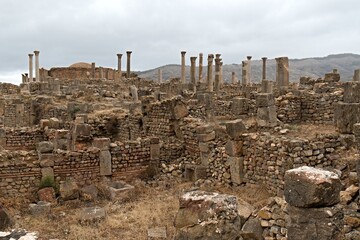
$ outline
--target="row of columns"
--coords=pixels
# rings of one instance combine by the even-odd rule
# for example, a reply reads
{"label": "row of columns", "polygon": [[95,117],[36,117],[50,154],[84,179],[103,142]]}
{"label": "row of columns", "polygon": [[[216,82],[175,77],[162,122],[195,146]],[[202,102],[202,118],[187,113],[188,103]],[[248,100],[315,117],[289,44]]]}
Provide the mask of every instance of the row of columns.
{"label": "row of columns", "polygon": [[36,82],[40,82],[40,78],[39,63],[39,53],[41,53],[37,50],[35,50],[33,55],[32,53],[28,54],[29,58],[29,67],[28,82],[32,82],[34,81],[33,74],[33,57],[35,54],[35,80]]}
{"label": "row of columns", "polygon": [[[130,77],[131,69],[131,55],[132,51],[126,51],[127,57],[127,65],[126,69],[127,69],[126,73],[126,77],[128,78]],[[118,60],[118,69],[117,69],[119,73],[120,77],[121,80],[122,74],[121,65],[121,61],[123,54],[117,54]]]}

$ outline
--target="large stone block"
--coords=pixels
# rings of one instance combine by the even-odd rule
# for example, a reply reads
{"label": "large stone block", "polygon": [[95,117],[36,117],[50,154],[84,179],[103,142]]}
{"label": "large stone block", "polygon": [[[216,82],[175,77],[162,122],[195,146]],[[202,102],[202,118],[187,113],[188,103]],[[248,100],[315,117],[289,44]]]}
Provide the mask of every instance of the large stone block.
{"label": "large stone block", "polygon": [[206,134],[210,133],[214,131],[214,127],[212,125],[208,124],[203,124],[205,125],[201,125],[196,128],[196,132],[199,134]]}
{"label": "large stone block", "polygon": [[53,167],[54,165],[55,160],[59,157],[58,156],[54,154],[50,153],[42,153],[44,154],[39,154],[39,158],[40,166],[43,167]]}
{"label": "large stone block", "polygon": [[354,82],[348,82],[344,83],[344,89],[343,102],[346,103],[360,103],[360,83]]}
{"label": "large stone block", "polygon": [[243,240],[262,240],[264,239],[262,235],[263,233],[263,229],[260,222],[260,219],[254,218],[252,218],[245,222],[245,223],[242,228],[242,232],[241,235],[243,238]]}
{"label": "large stone block", "polygon": [[174,112],[174,116],[176,120],[178,120],[187,116],[188,115],[188,111],[187,107],[184,103],[180,102],[178,102],[175,106],[173,110]]}
{"label": "large stone block", "polygon": [[244,178],[243,165],[243,158],[239,157],[229,157],[228,160],[230,167],[231,180],[233,183],[240,184],[242,183]]}
{"label": "large stone block", "polygon": [[75,181],[71,180],[68,180],[60,184],[60,190],[59,188],[60,195],[63,200],[70,200],[79,198],[79,190],[78,186]]}
{"label": "large stone block", "polygon": [[277,125],[277,119],[276,106],[270,106],[268,107],[262,107],[257,109],[257,114],[256,119],[258,126],[263,127],[273,127]]}
{"label": "large stone block", "polygon": [[320,240],[341,240],[345,239],[341,232],[343,227],[343,212],[340,207],[336,205],[337,206],[332,207],[318,208],[300,208],[289,206],[287,208],[288,214],[289,212],[290,221],[287,222],[288,235],[288,239],[295,240],[313,239]]}
{"label": "large stone block", "polygon": [[189,164],[187,164],[186,166],[185,164],[185,169],[184,178],[190,181],[196,182],[198,179],[205,179],[207,176],[207,170],[206,172],[207,167],[205,166]]}
{"label": "large stone block", "polygon": [[90,136],[91,134],[91,126],[87,124],[76,124],[74,128],[74,132],[76,136]]}
{"label": "large stone block", "polygon": [[306,208],[313,207],[320,207],[331,206],[338,203],[340,200],[340,195],[341,183],[338,175],[332,172],[305,166],[294,169],[286,171],[285,176],[285,182],[284,191],[285,199],[289,204],[293,206]]}
{"label": "large stone block", "polygon": [[245,125],[241,119],[239,119],[235,120],[226,122],[226,130],[231,139],[235,139],[235,140],[239,138],[246,130],[246,126]]}
{"label": "large stone block", "polygon": [[110,139],[108,138],[94,138],[93,143],[92,142],[93,147],[99,148],[101,150],[108,150],[110,145]]}
{"label": "large stone block", "polygon": [[242,141],[238,141],[230,140],[226,143],[225,147],[225,151],[229,156],[236,157],[240,156],[240,155],[242,152]]}
{"label": "large stone block", "polygon": [[359,123],[360,121],[360,103],[349,103],[339,102],[334,104],[334,121],[340,133],[349,133],[349,134],[353,132],[353,127],[355,123]]}
{"label": "large stone block", "polygon": [[37,144],[37,149],[38,153],[50,153],[54,150],[54,146],[52,142],[48,141],[42,141]]}
{"label": "large stone block", "polygon": [[274,94],[268,93],[260,93],[256,95],[256,106],[259,108],[271,106],[275,105],[275,99],[273,95]]}
{"label": "large stone block", "polygon": [[99,159],[100,169],[100,175],[103,176],[108,176],[112,175],[112,168],[111,155],[109,151],[107,150],[102,150],[104,151],[100,151]]}
{"label": "large stone block", "polygon": [[3,231],[12,226],[14,223],[10,215],[6,209],[0,204],[0,231]]}
{"label": "large stone block", "polygon": [[199,134],[197,135],[198,137],[199,142],[207,142],[215,139],[216,135],[214,130],[213,132],[204,134]]}
{"label": "large stone block", "polygon": [[250,99],[239,97],[237,97],[233,99],[231,103],[231,108],[232,112],[236,115],[240,115],[247,114],[249,110],[250,100]]}

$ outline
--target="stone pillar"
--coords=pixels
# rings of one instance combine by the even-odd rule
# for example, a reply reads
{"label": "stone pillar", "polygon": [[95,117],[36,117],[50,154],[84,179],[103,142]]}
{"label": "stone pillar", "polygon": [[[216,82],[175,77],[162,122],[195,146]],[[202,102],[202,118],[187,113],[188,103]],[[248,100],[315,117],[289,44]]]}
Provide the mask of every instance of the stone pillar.
{"label": "stone pillar", "polygon": [[221,59],[219,67],[219,73],[220,87],[223,86],[224,82],[223,77],[223,73],[222,69],[223,63],[221,58],[220,61]]}
{"label": "stone pillar", "polygon": [[117,54],[118,60],[118,66],[117,70],[119,74],[120,80],[122,76],[121,63],[122,55],[124,54]]}
{"label": "stone pillar", "polygon": [[208,68],[207,73],[208,71],[207,78],[208,90],[209,92],[213,92],[213,75],[212,73],[213,69],[213,65],[212,67],[213,63],[214,55],[212,54],[208,54]]}
{"label": "stone pillar", "polygon": [[275,99],[273,95],[274,94],[265,93],[261,93],[256,95],[256,104],[257,110],[256,121],[258,126],[261,127],[275,127],[277,124],[277,115],[275,103]]}
{"label": "stone pillar", "polygon": [[268,80],[262,80],[261,84],[262,88],[262,91],[260,92],[265,93],[273,93],[273,82]]}
{"label": "stone pillar", "polygon": [[96,77],[95,73],[96,75],[95,68],[95,62],[92,62],[91,65],[91,72],[92,78],[95,78]]}
{"label": "stone pillar", "polygon": [[215,92],[219,92],[220,90],[220,65],[221,59],[219,57],[220,54],[216,54],[215,63],[215,81],[214,86]]}
{"label": "stone pillar", "polygon": [[28,54],[29,58],[29,82],[32,82],[33,80],[33,54]]}
{"label": "stone pillar", "polygon": [[109,68],[106,68],[105,71],[105,79],[108,80],[109,80]]}
{"label": "stone pillar", "polygon": [[360,69],[356,69],[354,72],[353,82],[354,81],[360,81]]}
{"label": "stone pillar", "polygon": [[139,101],[138,96],[138,88],[137,90],[136,86],[132,85],[131,87],[130,85],[130,89],[132,97],[134,102],[138,102]]}
{"label": "stone pillar", "polygon": [[186,78],[185,73],[186,75],[185,66],[185,57],[186,51],[181,51],[181,83],[185,84],[184,83],[186,82]]}
{"label": "stone pillar", "polygon": [[248,75],[248,80],[250,85],[251,81],[251,60],[252,56],[247,56],[247,61],[248,65],[247,63],[248,70],[247,68]]}
{"label": "stone pillar", "polygon": [[202,78],[203,64],[203,53],[200,53],[199,56],[199,78],[198,80],[200,84],[202,82]]}
{"label": "stone pillar", "polygon": [[288,57],[278,57],[280,58],[276,58],[276,82],[278,87],[281,88],[287,88],[289,85],[289,64]]}
{"label": "stone pillar", "polygon": [[192,86],[192,89],[195,93],[196,91],[196,61],[197,57],[190,57],[191,64],[190,81],[190,82]]}
{"label": "stone pillar", "polygon": [[40,78],[39,65],[39,51],[35,50],[37,51],[34,51],[35,57],[35,76],[36,80],[34,81],[39,82],[40,82]]}
{"label": "stone pillar", "polygon": [[25,73],[26,82],[28,83],[30,81],[29,78],[28,73]]}
{"label": "stone pillar", "polygon": [[130,62],[131,58],[131,55],[132,51],[128,51],[126,52],[127,56],[127,78],[130,78],[130,73],[131,69],[130,65],[131,61]]}
{"label": "stone pillar", "polygon": [[248,85],[249,85],[249,77],[248,66],[248,62],[246,61],[242,61],[242,86],[244,87]]}
{"label": "stone pillar", "polygon": [[158,70],[158,83],[161,84],[163,80],[162,79],[162,70],[160,67]]}
{"label": "stone pillar", "polygon": [[262,80],[265,80],[266,78],[266,63],[267,57],[263,57],[262,59],[263,63],[262,70]]}
{"label": "stone pillar", "polygon": [[232,84],[236,84],[237,83],[236,76],[235,72],[232,72]]}
{"label": "stone pillar", "polygon": [[103,67],[99,67],[99,71],[100,79],[104,79],[104,74]]}

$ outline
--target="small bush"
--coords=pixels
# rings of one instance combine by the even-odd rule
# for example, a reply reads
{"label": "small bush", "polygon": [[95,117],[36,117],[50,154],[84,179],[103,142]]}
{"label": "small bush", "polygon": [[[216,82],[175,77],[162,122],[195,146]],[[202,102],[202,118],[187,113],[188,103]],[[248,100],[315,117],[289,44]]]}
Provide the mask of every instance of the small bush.
{"label": "small bush", "polygon": [[59,187],[57,183],[56,184],[55,180],[53,176],[46,176],[42,178],[39,185],[39,189],[47,188],[48,187],[52,187],[55,191],[55,193],[58,193],[59,191]]}

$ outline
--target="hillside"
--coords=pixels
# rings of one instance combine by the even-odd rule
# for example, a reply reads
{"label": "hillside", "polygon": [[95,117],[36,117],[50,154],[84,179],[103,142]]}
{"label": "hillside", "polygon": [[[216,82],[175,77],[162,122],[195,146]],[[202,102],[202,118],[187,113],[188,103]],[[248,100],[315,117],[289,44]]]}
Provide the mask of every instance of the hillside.
{"label": "hillside", "polygon": [[[301,76],[320,77],[324,76],[324,73],[331,72],[333,68],[337,68],[342,80],[351,80],[355,69],[360,69],[360,55],[356,54],[336,54],[323,57],[319,57],[299,59],[290,59],[289,65],[290,67],[290,77],[291,81],[298,81]],[[223,65],[223,72],[225,81],[231,81],[231,72],[236,72],[236,75],[240,80],[241,76],[241,63],[239,64],[227,64]],[[169,64],[171,65],[160,66],[163,70],[163,78],[164,80],[175,77],[180,77],[180,65],[176,64]],[[252,67],[251,78],[255,81],[260,81],[262,72],[262,60],[252,60]],[[271,80],[275,80],[275,60],[270,58],[267,62],[267,78]],[[158,68],[140,72],[139,73],[140,77],[143,77],[153,79],[157,79],[158,73]],[[186,66],[186,71],[187,77],[189,80],[190,66]],[[206,74],[206,66],[204,66],[203,71],[204,77]],[[189,63],[188,59],[185,60]]]}

